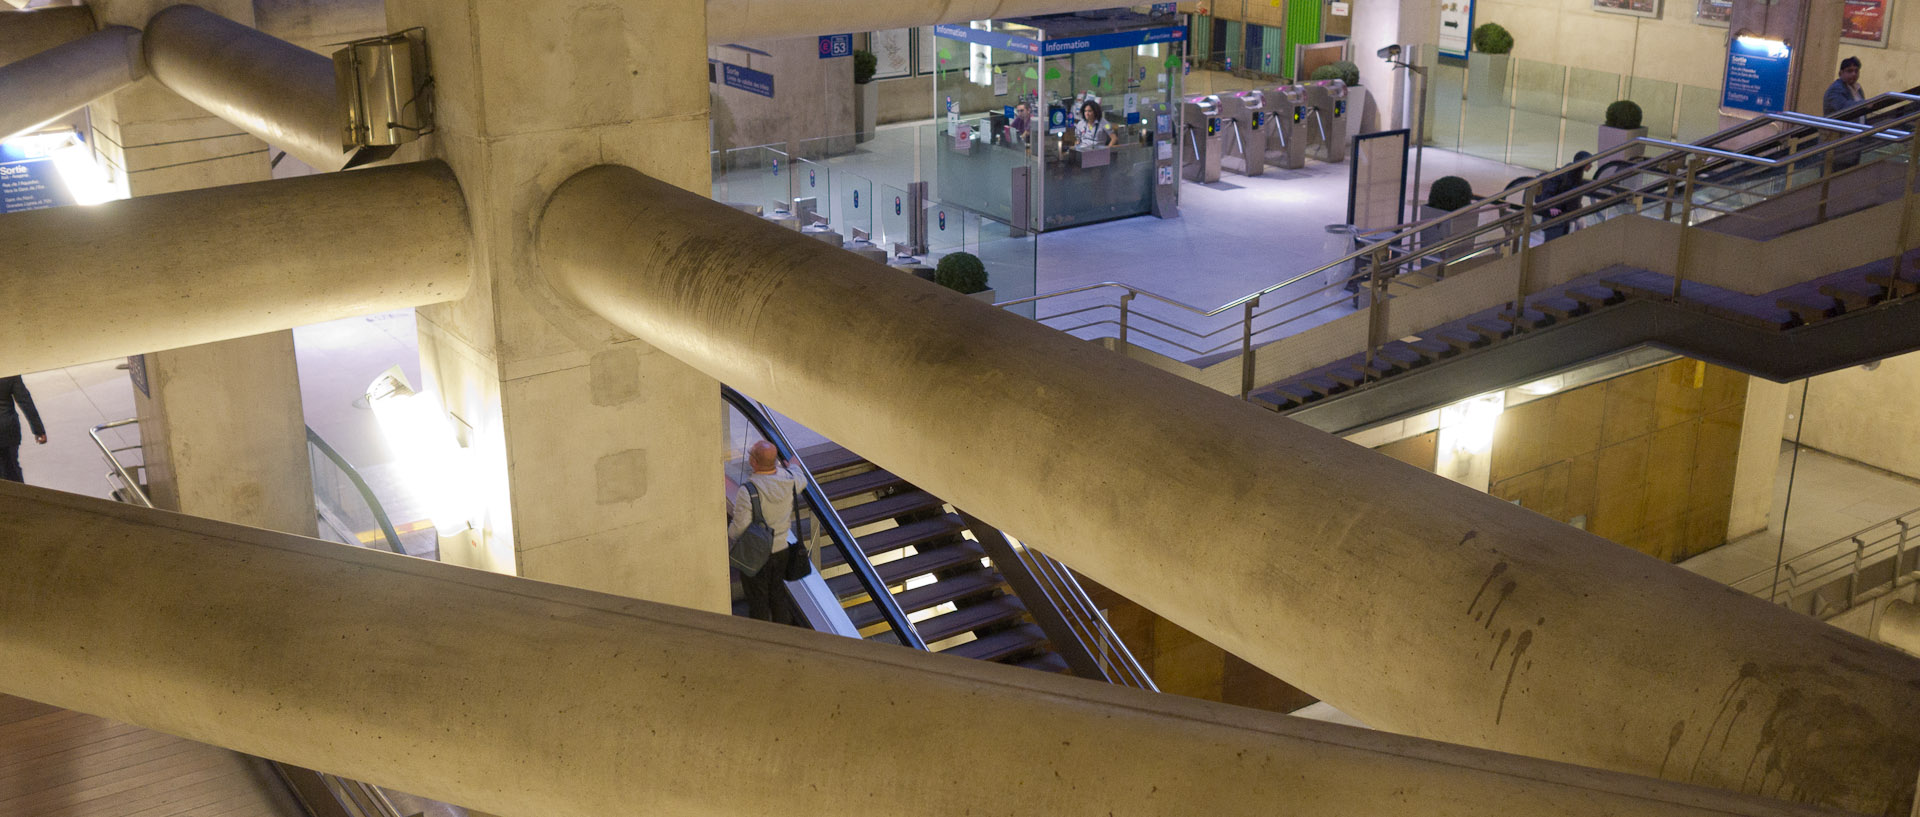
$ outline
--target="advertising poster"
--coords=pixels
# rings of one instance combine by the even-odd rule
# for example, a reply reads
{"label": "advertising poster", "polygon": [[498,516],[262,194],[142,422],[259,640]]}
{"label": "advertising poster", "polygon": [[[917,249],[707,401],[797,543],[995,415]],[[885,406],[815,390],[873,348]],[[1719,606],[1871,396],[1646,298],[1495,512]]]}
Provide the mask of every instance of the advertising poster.
{"label": "advertising poster", "polygon": [[1696,24],[1712,26],[1725,28],[1729,26],[1732,7],[1732,0],[1698,0],[1694,20]]}
{"label": "advertising poster", "polygon": [[1474,0],[1443,0],[1440,4],[1440,26],[1437,40],[1439,55],[1461,59],[1467,58],[1473,24]]}
{"label": "advertising poster", "polygon": [[876,57],[876,70],[874,76],[876,80],[911,76],[913,72],[911,48],[911,29],[903,28],[872,32],[869,37],[869,49]]}
{"label": "advertising poster", "polygon": [[1656,18],[1660,16],[1660,0],[1593,0],[1592,7],[1597,11]]}
{"label": "advertising poster", "polygon": [[1891,0],[1844,0],[1841,39],[1845,42],[1884,48],[1887,44],[1888,7]]}

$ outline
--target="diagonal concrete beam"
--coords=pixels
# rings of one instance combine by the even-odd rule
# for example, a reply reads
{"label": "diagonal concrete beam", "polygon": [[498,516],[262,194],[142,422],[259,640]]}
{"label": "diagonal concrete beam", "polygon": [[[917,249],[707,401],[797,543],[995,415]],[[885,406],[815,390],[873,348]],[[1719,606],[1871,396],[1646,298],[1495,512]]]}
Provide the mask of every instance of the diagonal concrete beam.
{"label": "diagonal concrete beam", "polygon": [[333,64],[330,59],[195,6],[177,5],[161,10],[150,19],[145,30],[145,56],[150,72],[160,83],[196,105],[322,171],[337,171],[353,164],[356,156],[342,146],[345,123],[339,113]]}
{"label": "diagonal concrete beam", "polygon": [[908,27],[1109,8],[1113,7],[1111,0],[936,0],[932,2],[874,2],[863,0],[707,0],[707,30],[709,43],[720,44]]}
{"label": "diagonal concrete beam", "polygon": [[471,277],[467,216],[459,187],[448,167],[438,161],[151,196],[88,207],[59,208],[0,215],[0,309],[0,370],[28,372],[251,335],[338,318],[455,299],[464,294]]}
{"label": "diagonal concrete beam", "polygon": [[0,67],[56,46],[76,40],[94,31],[96,26],[91,11],[86,7],[72,6],[25,11],[0,10]]}
{"label": "diagonal concrete beam", "polygon": [[1038,547],[1182,626],[1375,726],[1407,734],[1879,814],[1908,812],[1920,758],[1920,660],[1826,626],[1573,528],[1009,314],[620,167],[598,167],[576,175],[557,190],[539,223],[539,265],[552,284],[609,321]]}
{"label": "diagonal concrete beam", "polygon": [[1254,711],[616,597],[2,482],[0,489],[0,691],[513,817],[603,817],[616,814],[956,817],[983,814],[1243,816],[1386,814],[1559,817],[1816,817],[1834,812]]}
{"label": "diagonal concrete beam", "polygon": [[138,81],[147,72],[140,50],[141,32],[126,26],[111,26],[0,67],[0,139],[9,138],[49,122]]}

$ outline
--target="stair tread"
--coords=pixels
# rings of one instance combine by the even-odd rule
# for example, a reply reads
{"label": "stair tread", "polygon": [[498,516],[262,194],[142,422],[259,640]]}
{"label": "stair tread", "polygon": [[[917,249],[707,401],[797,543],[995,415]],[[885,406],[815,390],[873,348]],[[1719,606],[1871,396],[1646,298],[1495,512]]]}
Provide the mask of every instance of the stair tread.
{"label": "stair tread", "polygon": [[1004,595],[966,606],[957,610],[917,622],[915,628],[926,642],[932,643],[993,625],[1024,614],[1028,608],[1014,595]]}
{"label": "stair tread", "polygon": [[916,511],[939,507],[943,504],[941,500],[924,491],[915,489],[898,493],[872,501],[840,509],[839,513],[843,521],[850,530],[880,521],[906,515]]}
{"label": "stair tread", "polygon": [[851,496],[874,492],[898,485],[905,484],[905,480],[885,470],[877,469],[821,483],[821,487],[831,502]]}
{"label": "stair tread", "polygon": [[[924,543],[940,537],[957,533],[964,528],[964,523],[957,515],[949,513],[940,517],[918,521],[858,537],[860,549],[869,556]],[[831,564],[826,564],[823,556],[823,567],[841,563],[845,560],[837,552],[837,547],[828,550],[836,555]]]}
{"label": "stair tread", "polygon": [[1069,672],[1070,668],[1066,661],[1057,653],[1050,651],[1046,651],[1018,662],[1016,666],[1044,672],[1060,674]]}
{"label": "stair tread", "polygon": [[1035,625],[1022,625],[943,650],[942,654],[955,655],[983,660],[994,660],[1023,652],[1045,644],[1044,634]]}
{"label": "stair tread", "polygon": [[[976,563],[985,556],[984,550],[978,543],[963,539],[904,558],[874,565],[875,571],[886,585],[896,584],[909,578],[965,564]],[[857,574],[849,573],[826,580],[836,597],[847,597],[864,591],[859,582]]]}
{"label": "stair tread", "polygon": [[839,445],[830,442],[799,450],[798,454],[805,465],[817,478],[821,475],[867,462],[864,458]]}
{"label": "stair tread", "polygon": [[[998,573],[984,568],[978,571],[946,578],[925,586],[894,593],[895,603],[907,614],[951,601],[991,591],[1003,585]],[[847,608],[847,612],[856,627],[865,627],[877,623],[883,619],[878,606],[872,600]]]}

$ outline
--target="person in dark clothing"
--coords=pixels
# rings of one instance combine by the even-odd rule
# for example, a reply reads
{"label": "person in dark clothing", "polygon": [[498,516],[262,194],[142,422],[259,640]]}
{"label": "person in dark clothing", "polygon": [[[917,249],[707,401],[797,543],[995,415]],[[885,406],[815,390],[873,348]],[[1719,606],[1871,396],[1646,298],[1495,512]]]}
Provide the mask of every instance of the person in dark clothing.
{"label": "person in dark clothing", "polygon": [[[1572,192],[1586,183],[1584,167],[1565,169],[1548,177],[1541,182],[1537,200],[1544,204],[1539,216],[1545,221],[1580,209],[1582,197],[1574,197],[1561,202],[1547,203],[1553,198]],[[1572,225],[1571,221],[1543,228],[1543,241],[1567,235]],[[1591,159],[1591,153],[1581,150],[1573,158],[1573,165]]]}
{"label": "person in dark clothing", "polygon": [[1848,57],[1841,62],[1838,77],[1828,86],[1822,98],[1823,116],[1831,117],[1839,111],[1852,106],[1864,99],[1864,93],[1859,84],[1859,77],[1862,65],[1861,61],[1855,57]]}
{"label": "person in dark clothing", "polygon": [[46,432],[30,394],[20,376],[0,377],[0,436],[0,478],[17,482],[24,482],[18,455],[23,438],[17,413],[24,412],[37,444],[45,444],[47,440]]}

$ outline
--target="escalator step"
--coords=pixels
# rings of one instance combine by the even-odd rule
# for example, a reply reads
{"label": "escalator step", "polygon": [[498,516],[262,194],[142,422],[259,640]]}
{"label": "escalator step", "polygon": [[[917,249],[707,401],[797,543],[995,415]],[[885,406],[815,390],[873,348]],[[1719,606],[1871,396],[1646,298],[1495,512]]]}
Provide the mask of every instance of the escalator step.
{"label": "escalator step", "polygon": [[1367,376],[1357,368],[1349,366],[1339,366],[1325,372],[1324,376],[1349,389],[1353,388],[1367,381]]}
{"label": "escalator step", "polygon": [[1886,294],[1884,287],[1869,288],[1862,282],[1852,284],[1826,284],[1819,287],[1820,294],[1832,298],[1841,303],[1844,310],[1853,310],[1865,308],[1883,300]]}
{"label": "escalator step", "polygon": [[[901,583],[910,578],[971,563],[978,564],[985,556],[984,549],[975,541],[960,539],[944,546],[925,551],[909,557],[875,565],[875,570],[883,582],[889,585]],[[826,580],[836,597],[843,598],[864,592],[856,574],[850,573]]]}
{"label": "escalator step", "polygon": [[1617,290],[1609,288],[1573,288],[1566,291],[1567,296],[1591,309],[1618,304],[1624,302],[1627,296]]}
{"label": "escalator step", "polygon": [[1005,595],[967,606],[952,612],[916,622],[915,627],[925,641],[932,643],[993,625],[1024,614],[1027,608],[1016,596]]}
{"label": "escalator step", "polygon": [[881,498],[874,501],[848,507],[840,510],[840,515],[848,529],[856,529],[869,524],[930,509],[937,509],[943,505],[942,500],[924,491],[912,490]]}
{"label": "escalator step", "polygon": [[1046,644],[1044,634],[1037,626],[1028,624],[1006,630],[940,651],[944,654],[992,661],[1031,651]]}
{"label": "escalator step", "polygon": [[[860,549],[870,557],[893,550],[923,544],[945,536],[956,534],[964,528],[964,523],[956,514],[946,514],[937,518],[924,520],[858,537]],[[823,568],[844,563],[844,555],[839,553],[837,548],[828,548],[823,554]]]}
{"label": "escalator step", "polygon": [[1310,376],[1299,379],[1295,382],[1324,397],[1329,395],[1336,394],[1346,391],[1348,387],[1323,377]]}
{"label": "escalator step", "polygon": [[1430,361],[1453,356],[1460,352],[1461,348],[1443,340],[1424,338],[1407,344],[1409,349],[1423,358]]}
{"label": "escalator step", "polygon": [[1557,319],[1564,320],[1585,314],[1590,308],[1579,301],[1569,298],[1550,298],[1537,299],[1531,302],[1538,310]]}
{"label": "escalator step", "polygon": [[828,496],[830,501],[837,501],[847,497],[877,492],[889,488],[905,484],[904,480],[885,470],[874,470],[821,483],[821,488]]}
{"label": "escalator step", "polygon": [[[945,578],[931,584],[894,594],[895,601],[904,612],[911,613],[947,602],[995,591],[1004,585],[998,573],[983,568],[982,570]],[[847,612],[854,625],[862,628],[880,622],[883,618],[877,605],[870,601],[847,608]]]}
{"label": "escalator step", "polygon": [[1803,323],[1810,323],[1838,315],[1843,311],[1843,307],[1838,300],[1828,297],[1807,295],[1781,298],[1776,301],[1777,306],[1790,312]]}
{"label": "escalator step", "polygon": [[1514,330],[1513,325],[1504,320],[1487,319],[1473,322],[1468,325],[1469,330],[1480,333],[1489,342],[1495,339],[1505,338],[1511,336]]}
{"label": "escalator step", "polygon": [[1456,353],[1469,349],[1487,345],[1490,341],[1483,337],[1453,330],[1434,333],[1424,339],[1444,343],[1453,348]]}
{"label": "escalator step", "polygon": [[1893,297],[1899,298],[1908,296],[1920,291],[1920,281],[1911,280],[1916,276],[1914,272],[1908,271],[1903,279],[1896,279],[1889,273],[1872,273],[1865,276],[1868,282],[1884,290],[1890,287],[1894,288]]}

